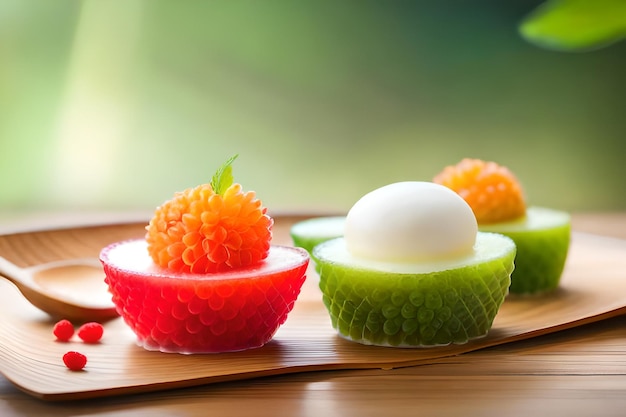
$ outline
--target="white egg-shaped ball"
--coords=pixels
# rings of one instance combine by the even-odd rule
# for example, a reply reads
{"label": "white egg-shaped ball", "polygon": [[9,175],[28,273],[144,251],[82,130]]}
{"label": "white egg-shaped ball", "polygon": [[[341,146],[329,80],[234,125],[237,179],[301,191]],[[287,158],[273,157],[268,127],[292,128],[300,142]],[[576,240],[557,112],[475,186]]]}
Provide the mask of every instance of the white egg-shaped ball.
{"label": "white egg-shaped ball", "polygon": [[477,221],[469,205],[455,192],[444,186],[430,182],[407,181],[394,183],[379,188],[365,195],[357,201],[347,214],[345,222],[344,236],[347,250],[354,257],[381,261],[404,262],[415,262],[450,258],[470,254],[473,250],[478,230]]}

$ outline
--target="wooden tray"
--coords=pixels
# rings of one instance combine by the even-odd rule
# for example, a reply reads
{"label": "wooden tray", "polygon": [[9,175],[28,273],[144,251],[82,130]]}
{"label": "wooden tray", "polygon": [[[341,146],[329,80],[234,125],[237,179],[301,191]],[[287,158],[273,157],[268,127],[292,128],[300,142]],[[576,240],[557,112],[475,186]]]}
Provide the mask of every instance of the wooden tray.
{"label": "wooden tray", "polygon": [[[181,355],[146,351],[135,344],[134,336],[120,318],[105,323],[105,334],[100,344],[89,345],[78,342],[62,343],[55,341],[52,332],[53,322],[46,314],[31,306],[9,281],[0,281],[0,372],[20,389],[37,398],[52,401],[81,399],[152,391],[296,372],[337,369],[390,368],[418,365],[491,346],[541,335],[626,313],[626,241],[574,232],[570,253],[560,289],[551,295],[532,297],[508,297],[502,307],[488,336],[467,344],[433,348],[404,349],[364,346],[339,338],[331,327],[317,284],[318,277],[311,266],[306,284],[293,312],[271,342],[263,348],[236,353],[197,355]],[[35,231],[0,235],[0,255],[23,267],[62,259],[96,256],[104,245],[121,239],[143,236],[145,223],[132,222]],[[88,364],[83,372],[72,372],[66,369],[61,358],[67,350],[79,350],[88,356]],[[299,218],[277,217],[273,242],[277,244],[290,244],[288,229]]]}

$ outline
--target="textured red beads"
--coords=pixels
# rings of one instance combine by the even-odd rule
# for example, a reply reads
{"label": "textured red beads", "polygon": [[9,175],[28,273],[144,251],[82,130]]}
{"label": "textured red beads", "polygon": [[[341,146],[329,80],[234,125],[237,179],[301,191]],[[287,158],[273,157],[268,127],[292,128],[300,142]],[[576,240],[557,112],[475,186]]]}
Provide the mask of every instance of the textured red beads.
{"label": "textured red beads", "polygon": [[56,336],[57,340],[65,342],[69,341],[72,337],[74,335],[75,331],[73,324],[69,320],[63,319],[54,324],[53,330],[53,334]]}
{"label": "textured red beads", "polygon": [[[73,323],[66,319],[62,319],[55,323],[53,329],[53,333],[59,342],[69,342],[75,334],[85,343],[98,343],[103,336],[104,330],[102,324],[95,322],[89,322],[82,324],[76,333]],[[63,356],[63,362],[70,370],[75,371],[81,370],[86,366],[87,358],[84,354],[76,351],[68,351]]]}
{"label": "textured red beads", "polygon": [[87,357],[79,352],[74,351],[70,351],[65,353],[63,357],[63,361],[68,368],[73,371],[79,371],[83,369],[86,365],[87,361]]}
{"label": "textured red beads", "polygon": [[95,343],[99,342],[102,336],[104,331],[103,327],[100,323],[94,322],[89,322],[82,325],[79,329],[77,333],[78,337],[86,343]]}

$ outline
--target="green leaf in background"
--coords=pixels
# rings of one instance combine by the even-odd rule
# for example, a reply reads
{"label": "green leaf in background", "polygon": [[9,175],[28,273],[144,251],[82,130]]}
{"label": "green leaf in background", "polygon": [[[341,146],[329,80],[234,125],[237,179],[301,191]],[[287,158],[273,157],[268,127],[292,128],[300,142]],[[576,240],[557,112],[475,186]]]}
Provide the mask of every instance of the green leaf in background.
{"label": "green leaf in background", "polygon": [[541,5],[522,21],[519,28],[521,35],[529,42],[543,48],[562,51],[580,52],[602,48],[626,38],[626,0],[549,0]]}
{"label": "green leaf in background", "polygon": [[232,165],[233,161],[239,156],[236,154],[228,159],[217,171],[212,178],[211,186],[216,194],[222,194],[233,184]]}

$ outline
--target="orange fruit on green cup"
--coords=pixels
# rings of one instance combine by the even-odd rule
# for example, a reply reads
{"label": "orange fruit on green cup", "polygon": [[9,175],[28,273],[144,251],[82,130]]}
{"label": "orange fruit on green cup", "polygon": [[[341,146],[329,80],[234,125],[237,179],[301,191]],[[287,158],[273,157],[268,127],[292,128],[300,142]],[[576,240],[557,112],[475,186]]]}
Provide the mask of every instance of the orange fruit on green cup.
{"label": "orange fruit on green cup", "polygon": [[527,207],[520,182],[509,169],[494,162],[477,159],[465,158],[455,165],[447,166],[433,178],[433,182],[446,186],[456,192],[469,204],[476,216],[479,230],[503,234],[513,239],[517,247],[514,270],[511,276],[510,292],[516,294],[537,294],[554,290],[559,286],[569,250],[571,231],[571,218],[568,212],[545,207],[531,206]]}

